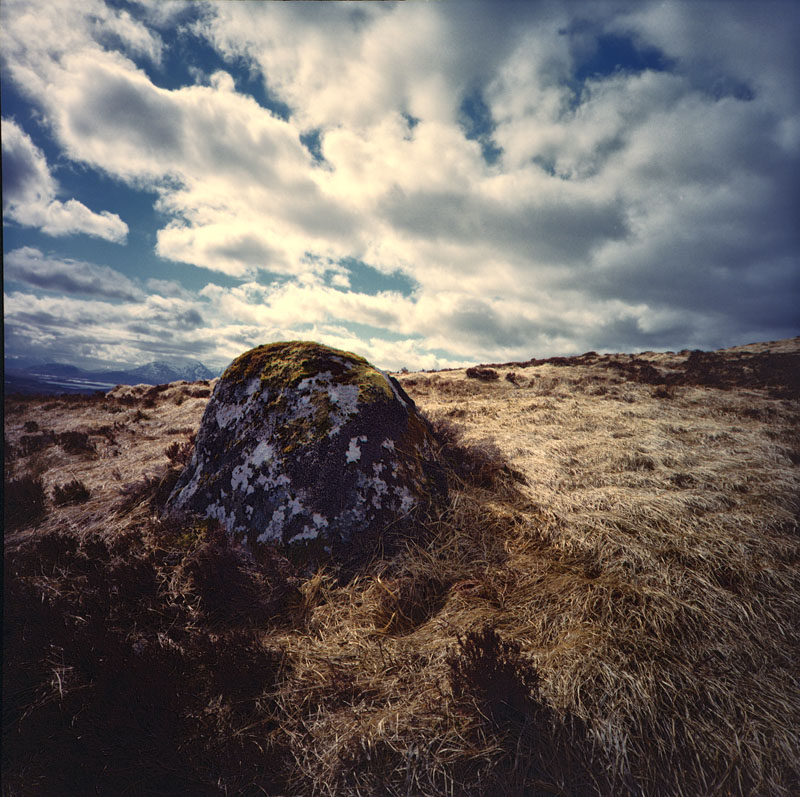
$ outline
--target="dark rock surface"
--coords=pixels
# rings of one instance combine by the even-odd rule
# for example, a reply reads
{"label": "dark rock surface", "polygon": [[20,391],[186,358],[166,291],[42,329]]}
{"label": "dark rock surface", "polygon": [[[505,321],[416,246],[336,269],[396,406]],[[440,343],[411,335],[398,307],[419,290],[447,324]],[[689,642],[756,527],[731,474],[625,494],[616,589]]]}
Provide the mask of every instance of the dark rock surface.
{"label": "dark rock surface", "polygon": [[188,511],[219,520],[230,534],[257,555],[261,545],[288,544],[312,554],[344,551],[374,543],[388,528],[402,524],[414,511],[442,498],[446,489],[435,456],[435,447],[429,426],[397,381],[378,370],[361,357],[309,342],[286,342],[261,346],[238,357],[219,379],[202,420],[193,455],[168,501],[167,511]]}

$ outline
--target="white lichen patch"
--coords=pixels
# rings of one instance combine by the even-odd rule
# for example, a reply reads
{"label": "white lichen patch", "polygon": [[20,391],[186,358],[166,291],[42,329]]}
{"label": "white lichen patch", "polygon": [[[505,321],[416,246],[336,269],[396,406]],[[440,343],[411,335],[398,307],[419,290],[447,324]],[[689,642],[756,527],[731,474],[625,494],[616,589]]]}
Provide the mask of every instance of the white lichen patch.
{"label": "white lichen patch", "polygon": [[265,530],[258,535],[257,540],[258,543],[265,543],[281,539],[282,532],[285,522],[285,511],[283,507],[278,507],[273,511],[271,519]]}
{"label": "white lichen patch", "polygon": [[395,489],[395,492],[400,499],[400,510],[405,513],[409,512],[415,506],[417,502],[414,496],[408,488],[408,487],[404,485]]}
{"label": "white lichen patch", "polygon": [[316,539],[319,535],[319,528],[317,527],[305,526],[302,531],[301,531],[289,538],[289,542],[296,542],[311,539]]}
{"label": "white lichen patch", "polygon": [[236,403],[227,403],[229,404],[218,403],[215,414],[215,419],[220,429],[226,428],[230,423],[247,414],[250,407],[259,394],[258,389],[260,380],[256,379],[250,382],[244,389],[240,396],[247,396],[244,404]]}
{"label": "white lichen patch", "polygon": [[207,518],[218,520],[223,527],[229,532],[233,531],[233,529],[235,522],[235,516],[232,514],[229,516],[224,506],[222,506],[216,503],[213,503],[207,507],[205,514]]}
{"label": "white lichen patch", "polygon": [[263,439],[258,444],[252,454],[250,460],[254,468],[260,468],[262,465],[275,459],[276,453],[276,448]]}
{"label": "white lichen patch", "polygon": [[350,439],[348,449],[346,453],[346,463],[352,463],[360,460],[361,456],[361,450],[358,442],[367,443],[367,437],[363,435],[360,436],[357,436]]}
{"label": "white lichen patch", "polygon": [[357,411],[359,392],[359,385],[333,384],[328,388],[328,393],[331,403],[337,406],[340,412],[346,415],[354,415]]}
{"label": "white lichen patch", "polygon": [[397,401],[398,401],[408,410],[409,408],[407,402],[403,399],[392,380],[389,377],[387,373],[379,369],[376,369],[383,375],[392,391],[393,394]]}
{"label": "white lichen patch", "polygon": [[232,491],[247,489],[253,474],[253,470],[247,463],[234,467],[231,477],[231,487]]}
{"label": "white lichen patch", "polygon": [[195,470],[190,480],[181,492],[181,502],[184,503],[195,494],[198,488],[201,478],[205,471],[205,464],[195,453],[190,464],[194,464]]}
{"label": "white lichen patch", "polygon": [[311,377],[308,377],[298,382],[294,390],[306,399],[311,392],[317,390],[322,386],[327,386],[332,382],[333,374],[329,371],[321,372]]}
{"label": "white lichen patch", "polygon": [[238,407],[229,405],[217,409],[215,417],[218,426],[222,429],[226,428],[229,424],[237,419],[240,415],[240,411]]}
{"label": "white lichen patch", "polygon": [[382,509],[383,501],[389,490],[388,485],[381,479],[377,478],[372,481],[372,487],[374,491],[372,498],[372,504],[377,509]]}
{"label": "white lichen patch", "polygon": [[[261,440],[251,454],[245,457],[244,461],[233,468],[231,475],[231,488],[234,492],[238,490],[244,490],[248,496],[254,492],[253,481],[255,472],[265,464],[271,464],[275,462],[276,452],[274,446],[263,440]],[[271,481],[269,476],[261,474],[256,481],[264,486]]]}
{"label": "white lichen patch", "polygon": [[291,480],[285,473],[281,473],[276,476],[271,476],[264,474],[259,475],[255,480],[256,484],[263,488],[280,487],[288,486],[291,482]]}
{"label": "white lichen patch", "polygon": [[328,420],[331,427],[327,434],[329,438],[334,437],[348,421],[358,414],[359,385],[337,384],[331,372],[323,372],[314,376],[302,380],[295,386],[299,394],[291,409],[293,413],[297,413],[299,417],[307,417],[314,413],[323,395],[326,399],[329,410]]}

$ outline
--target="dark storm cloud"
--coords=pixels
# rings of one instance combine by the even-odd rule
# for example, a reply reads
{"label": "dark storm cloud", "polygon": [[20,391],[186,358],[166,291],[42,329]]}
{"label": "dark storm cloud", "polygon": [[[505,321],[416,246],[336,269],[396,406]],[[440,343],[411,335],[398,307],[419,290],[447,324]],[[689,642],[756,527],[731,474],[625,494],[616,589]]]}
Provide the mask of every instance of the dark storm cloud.
{"label": "dark storm cloud", "polygon": [[540,325],[523,319],[505,317],[487,303],[476,300],[467,300],[442,318],[444,325],[458,336],[466,336],[478,345],[487,341],[502,341],[503,347],[514,348],[525,346],[531,339],[532,335],[540,331]]}
{"label": "dark storm cloud", "polygon": [[93,368],[110,363],[143,363],[161,356],[204,356],[211,362],[218,360],[214,355],[220,336],[207,332],[200,308],[182,300],[151,296],[143,302],[130,302],[114,305],[104,301],[47,296],[43,297],[13,291],[5,295],[6,357],[27,357],[33,352],[46,352],[49,360],[81,364],[91,362]]}

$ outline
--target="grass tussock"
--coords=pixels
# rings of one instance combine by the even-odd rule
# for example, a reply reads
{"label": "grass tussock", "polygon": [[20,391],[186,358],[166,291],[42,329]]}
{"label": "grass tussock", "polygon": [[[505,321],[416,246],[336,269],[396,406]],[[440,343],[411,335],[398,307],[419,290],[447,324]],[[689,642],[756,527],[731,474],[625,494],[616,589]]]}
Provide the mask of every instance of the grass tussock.
{"label": "grass tussock", "polygon": [[164,451],[164,453],[172,464],[178,466],[183,466],[187,464],[191,457],[194,450],[194,435],[192,434],[189,438],[182,443],[175,441],[168,446]]}
{"label": "grass tussock", "polygon": [[53,503],[57,506],[63,506],[69,504],[77,504],[86,502],[90,497],[90,493],[84,482],[75,479],[62,485],[56,485],[53,494]]}
{"label": "grass tussock", "polygon": [[181,467],[165,467],[161,466],[154,473],[144,475],[140,480],[124,484],[119,491],[120,497],[115,506],[117,510],[123,513],[132,511],[146,501],[153,512],[158,512],[165,504],[181,473]]}
{"label": "grass tussock", "polygon": [[[800,791],[800,691],[795,670],[800,659],[799,410],[797,400],[780,381],[785,357],[754,365],[755,349],[712,360],[712,376],[702,377],[691,354],[596,355],[513,364],[513,379],[472,379],[460,372],[399,376],[405,388],[433,422],[450,488],[450,504],[388,553],[347,574],[331,563],[315,572],[298,571],[278,550],[257,563],[210,522],[190,517],[159,520],[160,509],[179,471],[181,452],[205,405],[184,386],[158,391],[147,418],[117,424],[110,435],[94,432],[119,420],[120,397],[46,408],[32,401],[11,402],[5,437],[14,454],[10,474],[36,474],[44,501],[53,488],[80,477],[91,495],[83,505],[54,503],[34,521],[27,517],[6,532],[3,768],[7,794],[139,793],[351,795],[742,794],[792,795]],[[96,453],[23,446],[23,436],[86,429]]]}

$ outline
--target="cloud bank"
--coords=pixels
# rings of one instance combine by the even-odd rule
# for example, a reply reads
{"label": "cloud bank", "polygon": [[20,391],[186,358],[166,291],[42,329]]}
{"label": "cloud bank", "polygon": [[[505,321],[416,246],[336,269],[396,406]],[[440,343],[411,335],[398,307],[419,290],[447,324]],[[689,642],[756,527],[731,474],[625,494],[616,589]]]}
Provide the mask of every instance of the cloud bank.
{"label": "cloud bank", "polygon": [[[137,3],[124,12],[100,2],[33,4],[8,0],[3,5],[4,72],[42,115],[58,147],[70,161],[157,196],[154,252],[165,260],[207,270],[208,286],[192,295],[142,283],[143,297],[127,297],[147,318],[116,321],[116,355],[141,359],[155,342],[124,331],[161,323],[162,301],[183,301],[175,313],[194,311],[203,324],[185,326],[173,345],[220,362],[249,345],[280,337],[314,337],[364,353],[383,366],[423,367],[584,351],[721,346],[797,334],[800,155],[800,72],[794,39],[800,16],[790,3],[650,3],[454,4]],[[12,219],[49,231],[59,213],[41,215],[55,204],[74,220],[81,215],[69,202],[58,204],[44,158],[14,122],[9,162],[20,164]],[[33,346],[39,331],[97,312],[97,325],[75,326],[73,335],[107,354],[108,319],[89,300],[39,295],[40,326],[19,319],[19,297],[6,320]],[[82,207],[82,231],[124,241],[125,222]],[[193,51],[213,53],[193,68],[191,82],[172,79],[170,54]],[[54,274],[29,265],[23,281],[42,290],[59,285]],[[356,284],[352,262],[368,264],[371,284]],[[401,292],[391,286],[398,274],[413,288]]]}

